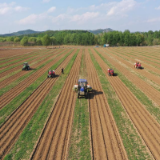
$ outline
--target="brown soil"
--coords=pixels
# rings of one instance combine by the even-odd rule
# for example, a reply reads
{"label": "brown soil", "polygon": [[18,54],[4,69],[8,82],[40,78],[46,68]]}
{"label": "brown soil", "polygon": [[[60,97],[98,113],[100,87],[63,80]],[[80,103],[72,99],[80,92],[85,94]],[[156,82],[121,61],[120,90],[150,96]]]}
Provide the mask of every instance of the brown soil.
{"label": "brown soil", "polygon": [[[60,55],[59,54],[58,52],[57,54],[52,56],[52,57],[49,58],[54,60],[52,61],[51,62],[47,64],[43,67],[38,70],[33,74],[24,80],[16,86],[7,92],[3,94],[0,98],[1,103],[0,105],[0,109],[4,107],[6,105],[17,96],[29,86],[36,80],[41,76],[52,66],[53,66],[53,64],[59,61],[66,53],[66,52],[61,55],[55,58],[56,55]],[[54,58],[56,59],[53,59]],[[46,76],[47,78],[47,75]]]}
{"label": "brown soil", "polygon": [[[55,52],[50,52],[42,56],[39,56],[35,59],[29,62],[31,63],[28,64],[32,64],[33,63],[35,64],[33,65],[31,65],[31,69],[36,69],[36,68],[52,58],[53,56],[54,55],[58,53],[56,52],[60,53],[59,52],[57,49]],[[7,85],[21,77],[28,73],[28,71],[21,71],[7,78],[0,82],[0,89],[7,86]],[[13,68],[16,69],[16,70],[12,71],[13,72],[17,70],[17,69],[18,68]],[[23,67],[21,66],[22,67],[17,67],[20,69]],[[39,62],[37,63],[37,60]],[[34,62],[36,62],[36,63],[34,63]]]}
{"label": "brown soil", "polygon": [[32,159],[43,159],[65,159],[67,158],[68,146],[70,138],[70,134],[72,123],[74,108],[75,103],[76,99],[76,95],[73,91],[72,88],[73,86],[78,80],[79,73],[81,61],[82,51],[81,49],[75,61],[68,77],[60,94],[52,112],[45,127],[31,158]]}
{"label": "brown soil", "polygon": [[[16,141],[23,130],[34,114],[40,105],[43,100],[55,83],[58,78],[58,76],[54,78],[46,78],[46,80],[33,92],[31,96],[27,98],[27,100],[23,102],[23,104],[16,109],[5,122],[1,127],[0,130],[0,140],[1,138],[0,145],[1,150],[0,154],[0,158],[2,158],[5,156]],[[74,54],[76,52],[74,51],[61,63],[55,71],[56,71],[56,75],[60,75],[61,73],[61,68],[64,67],[64,69]]]}
{"label": "brown soil", "polygon": [[104,94],[97,74],[90,57],[88,53],[86,51],[86,63],[88,74],[88,81],[94,90],[91,94],[89,100],[90,117],[91,131],[92,147],[93,159],[104,159],[115,160],[119,160],[123,159],[124,160],[128,159],[123,144],[113,117],[106,98]]}
{"label": "brown soil", "polygon": [[[103,59],[97,58],[100,56],[96,56],[98,61],[98,62],[102,68],[107,77],[109,81],[112,85],[120,99],[128,114],[139,132],[150,151],[154,158],[156,159],[160,159],[160,151],[159,153],[160,147],[160,136],[159,138],[160,132],[160,126],[156,120],[152,116],[145,108],[135,97],[117,76],[113,77],[109,77],[107,74],[107,70],[108,66],[101,60]],[[107,57],[109,61],[112,62],[107,55],[106,59]]]}

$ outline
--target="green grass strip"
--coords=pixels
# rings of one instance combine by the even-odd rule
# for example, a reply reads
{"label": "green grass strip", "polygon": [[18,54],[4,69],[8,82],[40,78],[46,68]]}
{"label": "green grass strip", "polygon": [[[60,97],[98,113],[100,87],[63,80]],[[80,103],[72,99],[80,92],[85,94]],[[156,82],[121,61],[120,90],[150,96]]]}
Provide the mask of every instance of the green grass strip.
{"label": "green grass strip", "polygon": [[[107,99],[114,118],[120,134],[122,138],[123,143],[127,153],[129,160],[147,160],[151,159],[150,155],[147,153],[147,149],[146,148],[143,144],[141,139],[137,133],[132,123],[122,105],[119,99],[116,94],[116,93],[107,79],[106,76],[101,68],[93,55],[90,50],[90,55],[93,63],[97,71],[102,87]],[[102,59],[105,61],[105,58]]]}
{"label": "green grass strip", "polygon": [[[46,55],[44,56],[46,57],[40,57],[42,58],[38,60],[33,62],[34,63],[29,64],[31,67],[32,69],[32,65],[36,64],[42,61],[52,55],[51,54],[53,55],[53,53],[49,53]],[[7,78],[8,78],[17,73],[22,71],[22,67],[21,69],[19,69],[11,73],[0,79],[0,82]],[[29,62],[33,60],[33,59],[28,60],[30,61],[26,61]],[[54,53],[55,55],[57,52]],[[37,58],[36,56],[35,58]],[[43,55],[42,54],[42,56],[43,56]]]}
{"label": "green grass strip", "polygon": [[[28,55],[24,57],[23,58],[17,59],[17,60],[0,65],[0,69],[1,67],[4,67],[11,64],[13,64],[20,61],[25,60],[26,58],[33,57],[37,55],[37,53],[35,52],[32,55]],[[14,65],[12,67],[18,66],[17,65]],[[19,65],[19,64],[18,65]]]}
{"label": "green grass strip", "polygon": [[[33,92],[46,78],[46,76],[48,73],[48,71],[45,72],[45,73],[34,82],[21,93],[10,102],[10,103],[0,110],[0,125],[2,125],[10,114],[24,102]],[[66,58],[73,50],[72,50],[51,67],[51,68],[55,68],[56,69]]]}
{"label": "green grass strip", "polygon": [[154,117],[158,122],[159,124],[160,122],[160,107],[154,104],[155,103],[151,100],[138,88],[130,81],[126,78],[124,74],[123,74],[107,61],[107,59],[106,59],[96,50],[95,50],[98,54],[109,67],[114,69],[115,73],[118,73],[118,76],[121,80],[127,87],[136,97],[146,108]]}
{"label": "green grass strip", "polygon": [[76,58],[79,51],[78,49],[77,51],[72,58],[65,69],[65,71],[63,75],[61,75],[49,93],[45,98],[40,106],[36,112],[31,120],[25,128],[17,141],[10,152],[4,159],[5,160],[12,160],[12,159],[16,160],[25,159],[29,159],[30,156],[39,137],[48,118],[50,114],[53,109],[56,98],[59,94],[69,74],[73,64]]}
{"label": "green grass strip", "polygon": [[[77,99],[76,102],[74,113],[73,125],[71,134],[71,138],[69,152],[69,160],[73,160],[78,159],[82,160],[86,159],[87,160],[91,160],[91,154],[90,150],[91,146],[90,147],[89,129],[89,118],[88,105],[88,101],[84,98],[80,98],[82,99]],[[84,72],[85,68],[84,55],[83,53],[81,63],[80,75],[85,77]]]}
{"label": "green grass strip", "polygon": [[[37,58],[38,54],[36,56],[35,52],[34,55],[29,55],[26,57],[22,59],[15,61],[18,62],[24,59],[25,62],[26,58],[29,58],[27,61],[28,62],[29,62]],[[11,66],[1,70],[0,73],[2,73],[6,71],[16,67],[22,65],[22,63],[17,63],[19,64],[14,64]],[[8,64],[8,65],[14,63],[16,62],[11,62],[9,63]],[[45,53],[41,53],[41,55],[43,54]],[[30,58],[30,57],[31,57],[32,58]],[[4,65],[5,65],[5,64],[4,63]]]}
{"label": "green grass strip", "polygon": [[[135,72],[134,69],[133,70],[130,66],[129,68],[126,64],[123,65],[125,65],[127,70],[130,71],[141,79],[143,80],[157,90],[160,91],[160,89],[159,85],[155,82],[147,78],[140,73],[139,72]],[[119,62],[121,61],[115,58],[114,59],[118,62]],[[114,58],[110,55],[110,56],[112,59]],[[115,53],[115,55],[116,55],[116,54]],[[122,59],[123,59],[123,58],[122,57]],[[121,64],[121,63],[120,62],[120,64]]]}
{"label": "green grass strip", "polygon": [[[54,57],[55,58],[51,59],[39,66],[34,70],[29,71],[29,72],[15,81],[5,87],[0,90],[0,96],[1,96],[5,93],[9,91],[11,89],[17,85],[25,79],[34,73],[38,70],[45,66],[45,65],[49,63],[58,56],[62,55],[62,54],[66,52],[64,51],[62,52]],[[73,51],[69,52],[70,53]]]}

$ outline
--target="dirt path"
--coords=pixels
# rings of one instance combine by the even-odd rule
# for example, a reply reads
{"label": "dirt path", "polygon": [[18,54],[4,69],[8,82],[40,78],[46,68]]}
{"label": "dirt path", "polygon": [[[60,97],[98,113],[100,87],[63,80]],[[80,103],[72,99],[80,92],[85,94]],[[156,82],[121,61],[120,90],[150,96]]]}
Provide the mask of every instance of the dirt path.
{"label": "dirt path", "polygon": [[53,78],[49,78],[44,81],[32,94],[25,102],[12,113],[5,123],[1,126],[0,131],[0,140],[1,138],[0,146],[1,150],[0,154],[0,158],[2,158],[5,156],[16,141],[22,131],[28,123],[40,105],[45,97],[49,92],[58,78],[58,77],[61,73],[61,69],[63,65],[64,69],[68,63],[74,54],[75,54],[76,50],[68,56],[58,67],[56,70],[56,73],[57,77]]}
{"label": "dirt path", "polygon": [[[32,64],[32,62],[36,62],[37,63],[35,63],[32,65],[31,66],[32,69],[36,69],[36,68],[52,58],[54,56],[60,53],[61,52],[57,50],[57,51],[46,54],[44,56],[38,57],[35,59],[31,61],[30,60],[30,64]],[[28,73],[27,71],[23,71],[19,72],[7,78],[0,82],[0,89],[7,86],[9,84],[21,77]],[[37,62],[38,61],[38,64]]]}
{"label": "dirt path", "polygon": [[41,76],[52,66],[53,66],[53,64],[57,62],[62,58],[63,58],[66,53],[66,52],[62,54],[63,55],[58,56],[55,58],[54,59],[55,55],[50,59],[54,58],[53,61],[50,62],[43,67],[41,68],[33,74],[31,75],[16,86],[1,96],[0,99],[1,104],[0,105],[0,109],[4,107],[6,105],[18,95],[23,91],[37,79]]}
{"label": "dirt path", "polygon": [[[158,105],[160,106],[160,92],[155,89],[150,85],[148,84],[143,80],[134,74],[132,73],[123,66],[118,63],[117,62],[114,58],[112,59],[109,55],[109,54],[110,53],[103,50],[98,50],[103,56],[105,58],[116,68],[126,77],[134,84],[135,84],[135,86],[145,93],[147,97],[153,101]],[[109,53],[107,54],[105,53]]]}
{"label": "dirt path", "polygon": [[160,126],[158,123],[152,116],[145,108],[135,97],[123,83],[119,78],[118,76],[110,77],[107,74],[107,69],[108,67],[98,55],[96,55],[96,59],[97,59],[100,66],[101,66],[109,81],[112,85],[120,99],[127,112],[143,139],[149,149],[151,153],[155,159],[160,159],[160,151],[159,153],[160,147]]}
{"label": "dirt path", "polygon": [[90,116],[91,130],[92,147],[93,159],[100,159],[119,160],[124,160],[128,159],[125,150],[120,136],[116,125],[110,109],[106,98],[104,94],[97,74],[95,69],[88,52],[86,50],[86,63],[88,74],[88,81],[94,90],[89,99]]}
{"label": "dirt path", "polygon": [[79,73],[81,61],[82,51],[81,49],[73,65],[68,77],[60,94],[52,112],[44,129],[39,141],[31,158],[32,159],[40,160],[40,159],[44,160],[45,159],[67,159],[68,151],[68,144],[70,139],[70,135],[71,129],[74,110],[74,107],[76,99],[76,94],[72,91],[73,86],[78,80]]}

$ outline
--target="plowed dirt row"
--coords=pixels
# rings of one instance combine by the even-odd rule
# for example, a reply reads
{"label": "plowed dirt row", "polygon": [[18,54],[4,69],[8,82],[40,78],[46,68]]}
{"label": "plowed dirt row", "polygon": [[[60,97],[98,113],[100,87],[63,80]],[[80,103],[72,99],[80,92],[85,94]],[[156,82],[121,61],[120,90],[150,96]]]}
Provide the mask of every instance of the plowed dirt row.
{"label": "plowed dirt row", "polygon": [[34,60],[37,56],[40,57],[40,56],[36,54],[36,55],[32,57],[28,57],[25,59],[23,59],[20,63],[20,61],[15,63],[14,65],[18,65],[16,66],[12,66],[14,67],[10,69],[2,72],[0,75],[0,78],[2,78],[11,73],[17,70],[22,69],[22,66],[23,62],[27,61],[25,62],[29,61],[29,65],[31,62],[30,61],[34,62]]}
{"label": "plowed dirt row", "polygon": [[56,70],[56,73],[57,77],[53,78],[49,78],[44,81],[33,93],[19,108],[15,110],[5,123],[1,126],[0,131],[0,140],[1,138],[0,146],[1,150],[0,155],[0,159],[4,157],[16,141],[22,131],[32,117],[43,100],[53,86],[58,77],[61,73],[61,68],[64,67],[64,69],[76,51],[75,51],[69,55],[58,67]]}
{"label": "plowed dirt row", "polygon": [[104,94],[97,74],[90,57],[86,50],[86,66],[88,74],[88,81],[94,90],[89,100],[90,116],[92,142],[92,146],[93,152],[92,150],[93,155],[93,159],[104,159],[115,160],[119,160],[123,159],[124,160],[128,159],[120,136],[116,125],[110,109],[106,98]]}
{"label": "plowed dirt row", "polygon": [[[115,58],[116,61],[116,58],[118,63],[118,61],[123,64],[125,64],[129,69],[129,67],[133,69],[131,70],[135,70],[133,71],[136,72],[140,74],[141,75],[142,75],[148,79],[160,85],[160,78],[159,77],[152,74],[146,71],[146,69],[140,70],[142,69],[137,69],[133,67],[133,64],[129,63],[131,62],[126,61],[123,59],[119,57],[114,54],[113,55],[110,51],[110,55],[114,58]],[[144,67],[146,68],[145,65]]]}
{"label": "plowed dirt row", "polygon": [[[160,70],[156,68],[149,63],[148,63],[144,60],[140,62],[143,64],[141,65],[145,68],[143,69],[148,71],[149,70],[154,72],[160,74]],[[130,62],[128,63],[132,64],[132,68],[133,66],[136,61],[134,58],[126,57],[127,56],[123,53],[125,52],[114,51],[112,50],[113,55],[115,53],[119,55],[124,58],[127,58]],[[124,54],[121,54],[122,53]]]}
{"label": "plowed dirt row", "polygon": [[151,115],[144,107],[135,97],[123,83],[118,77],[119,76],[109,77],[107,74],[107,69],[108,67],[98,55],[96,55],[96,59],[106,75],[109,81],[112,85],[120,99],[122,103],[133,122],[139,132],[152,154],[155,159],[160,159],[160,151],[159,153],[160,147],[160,126],[157,122]]}
{"label": "plowed dirt row", "polygon": [[[23,65],[21,64],[26,61],[27,61],[32,58],[34,58],[40,55],[42,53],[38,52],[32,52],[28,53],[29,54],[22,56],[24,57],[18,57],[14,59],[14,60],[9,63],[11,64],[5,64],[9,62],[8,61],[3,63],[6,65],[1,67],[0,66],[0,70],[1,70],[5,69],[11,66],[15,67],[13,66],[17,64]],[[0,64],[0,65],[4,65],[2,64]],[[14,62],[17,61],[19,62]]]}
{"label": "plowed dirt row", "polygon": [[151,86],[145,82],[145,81],[138,77],[134,74],[129,71],[124,67],[117,63],[117,61],[113,59],[109,56],[107,55],[110,54],[108,50],[107,52],[105,50],[105,53],[108,53],[106,54],[105,54],[104,55],[104,50],[99,50],[102,55],[115,67],[122,73],[124,73],[122,74],[126,76],[124,77],[126,77],[142,91],[152,100],[158,105],[160,105],[160,92],[155,89]]}
{"label": "plowed dirt row", "polygon": [[31,159],[41,160],[48,159],[66,159],[68,154],[68,144],[69,142],[72,123],[74,108],[75,103],[76,99],[76,95],[73,91],[72,88],[74,84],[78,81],[78,79],[80,68],[82,54],[82,50],[81,49],[74,63],[67,79],[61,92],[52,112],[44,129],[36,148],[32,155]]}
{"label": "plowed dirt row", "polygon": [[[0,109],[2,108],[10,102],[15,97],[19,94],[26,88],[30,85],[37,79],[47,71],[51,66],[62,58],[66,52],[61,55],[57,57],[52,61],[46,65],[30,76],[16,86],[1,96],[0,99],[1,104],[0,105]],[[52,58],[55,57],[54,55]]]}
{"label": "plowed dirt row", "polygon": [[[0,62],[4,60],[9,59],[12,57],[16,57],[27,54],[33,51],[37,51],[34,49],[20,49],[22,50],[18,49],[10,50],[6,49],[8,50],[4,50],[2,51],[1,49],[0,54],[0,59],[1,57]],[[39,50],[38,48],[37,50]]]}
{"label": "plowed dirt row", "polygon": [[137,53],[137,56],[134,57],[130,56],[130,57],[125,56],[127,55],[126,52],[121,52],[117,51],[119,52],[114,51],[115,54],[115,52],[128,59],[132,62],[133,65],[136,61],[140,61],[141,62],[143,67],[144,67],[145,71],[147,69],[148,70],[149,68],[149,70],[154,72],[160,74],[160,70],[154,67],[157,65],[153,62],[151,62],[156,60],[149,61],[144,58],[139,58],[138,55],[141,53]]}
{"label": "plowed dirt row", "polygon": [[[39,61],[39,62],[31,66],[32,69],[36,69],[36,68],[44,63],[53,57],[53,55],[58,54],[60,51],[57,50],[57,51],[49,53],[46,55],[47,54],[43,55],[45,56],[39,57],[31,61],[30,63]],[[17,79],[28,73],[29,72],[21,71],[23,72],[19,72],[13,75],[8,78],[7,78],[0,82],[0,89],[6,86]],[[47,58],[44,58],[45,57]]]}
{"label": "plowed dirt row", "polygon": [[[155,66],[159,68],[160,68],[160,65],[154,62],[156,60],[154,59],[148,58],[144,56],[141,56],[138,52],[136,55],[132,55],[132,52],[129,56],[133,58],[134,60],[138,59],[137,62],[139,60],[148,64],[152,64],[150,65]],[[128,54],[127,53],[127,55],[128,55]]]}

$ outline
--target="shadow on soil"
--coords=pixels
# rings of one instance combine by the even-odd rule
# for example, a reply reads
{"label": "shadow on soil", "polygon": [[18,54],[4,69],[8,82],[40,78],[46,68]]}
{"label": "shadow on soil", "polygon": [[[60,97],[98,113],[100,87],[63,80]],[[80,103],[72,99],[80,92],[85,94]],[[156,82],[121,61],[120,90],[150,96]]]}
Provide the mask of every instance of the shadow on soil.
{"label": "shadow on soil", "polygon": [[118,76],[118,73],[114,73],[114,76],[112,77],[117,76]]}
{"label": "shadow on soil", "polygon": [[104,93],[101,91],[92,90],[92,92],[89,92],[88,100],[89,99],[93,99],[95,95],[96,96]]}

